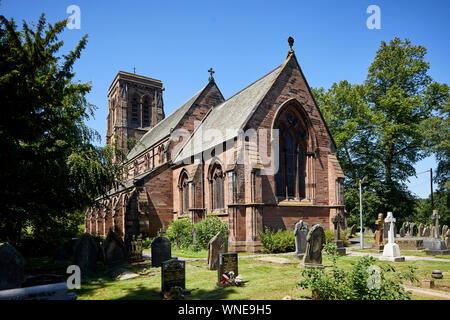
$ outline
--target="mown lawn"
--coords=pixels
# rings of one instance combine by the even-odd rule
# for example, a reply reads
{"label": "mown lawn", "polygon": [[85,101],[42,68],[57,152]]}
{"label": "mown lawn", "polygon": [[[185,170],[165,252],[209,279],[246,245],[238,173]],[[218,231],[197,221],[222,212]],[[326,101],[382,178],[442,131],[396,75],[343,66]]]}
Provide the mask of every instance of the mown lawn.
{"label": "mown lawn", "polygon": [[[186,261],[186,288],[192,290],[192,293],[184,298],[195,300],[225,299],[238,300],[279,300],[288,295],[295,299],[308,299],[311,294],[310,290],[297,288],[296,284],[301,277],[301,269],[298,265],[300,261],[289,255],[283,255],[282,257],[290,260],[291,264],[281,264],[259,261],[257,257],[249,257],[239,256],[239,272],[245,280],[250,281],[241,287],[216,288],[217,271],[209,271],[205,260],[191,261]],[[82,288],[74,291],[80,300],[104,299],[108,300],[119,299],[137,299],[142,300],[153,299],[160,300],[161,276],[160,268],[153,268],[148,265],[132,266],[136,272],[144,268],[150,270],[151,274],[143,275],[138,278],[122,281],[112,280],[109,276],[104,276],[100,279],[88,282],[82,284]],[[439,268],[443,273],[445,278],[435,281],[435,289],[450,292],[450,263],[435,261],[412,261],[400,263],[391,263],[400,271],[406,271],[408,265],[418,267],[416,273],[419,279],[431,279],[431,271]],[[338,266],[349,271],[359,258],[346,256],[338,259]],[[331,261],[324,255],[324,265],[331,265]],[[412,299],[431,299],[426,297],[413,296]],[[377,261],[376,264],[386,264],[391,262]],[[421,286],[417,283],[412,285]]]}

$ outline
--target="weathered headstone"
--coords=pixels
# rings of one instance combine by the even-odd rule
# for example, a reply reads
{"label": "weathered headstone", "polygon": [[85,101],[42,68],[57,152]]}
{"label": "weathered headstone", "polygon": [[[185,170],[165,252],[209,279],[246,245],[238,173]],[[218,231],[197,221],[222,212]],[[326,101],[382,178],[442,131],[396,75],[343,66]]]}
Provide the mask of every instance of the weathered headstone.
{"label": "weathered headstone", "polygon": [[300,220],[300,221],[296,223],[294,230],[295,242],[296,252],[295,250],[294,256],[299,259],[302,259],[304,255],[306,248],[306,238],[308,231],[308,224],[302,220]]}
{"label": "weathered headstone", "polygon": [[238,255],[237,251],[232,253],[219,253],[218,260],[218,282],[222,281],[223,279],[222,275],[231,272],[233,272],[236,277],[238,274]]}
{"label": "weathered headstone", "polygon": [[217,270],[218,264],[218,257],[219,253],[224,253],[228,251],[228,242],[221,231],[220,231],[209,241],[208,246],[208,254],[207,261],[209,269],[210,270]]}
{"label": "weathered headstone", "polygon": [[350,237],[352,237],[356,236],[356,231],[357,227],[354,223],[354,226],[353,224],[350,230]]}
{"label": "weathered headstone", "polygon": [[162,262],[166,261],[171,259],[171,247],[170,240],[163,236],[157,236],[153,241],[151,245],[151,253],[152,265],[153,267],[157,267],[161,266]]}
{"label": "weathered headstone", "polygon": [[110,229],[103,245],[105,261],[105,266],[108,268],[123,265],[128,263],[128,255],[127,250],[125,244],[121,238]]}
{"label": "weathered headstone", "polygon": [[8,289],[19,288],[24,280],[24,260],[21,254],[13,247],[7,243],[0,244],[0,290],[4,290]]}
{"label": "weathered headstone", "polygon": [[405,228],[403,227],[401,227],[399,233],[400,237],[405,237],[406,233]]}
{"label": "weathered headstone", "polygon": [[418,233],[418,229],[415,223],[411,223],[409,227],[409,236],[414,237],[416,237]]}
{"label": "weathered headstone", "polygon": [[377,251],[381,251],[384,249],[383,240],[383,234],[384,222],[383,215],[381,212],[378,216],[378,218],[375,222],[375,224],[377,228],[375,235],[375,241],[373,245],[372,244],[372,249],[376,250]]}
{"label": "weathered headstone", "polygon": [[447,233],[448,229],[449,230],[447,225],[443,225],[442,230],[442,237],[444,240]]}
{"label": "weathered headstone", "polygon": [[346,254],[346,250],[344,246],[344,241],[340,239],[340,233],[341,225],[344,221],[343,217],[338,213],[332,219],[332,221],[334,225],[334,239],[332,242],[336,244],[337,249],[336,250],[339,255],[344,255]]}
{"label": "weathered headstone", "polygon": [[165,261],[161,263],[161,291],[163,294],[171,289],[169,288],[178,287],[182,290],[186,289],[185,288],[185,261],[180,260],[176,259],[171,259]]}
{"label": "weathered headstone", "polygon": [[388,212],[385,221],[390,223],[390,227],[388,237],[388,242],[384,247],[383,253],[381,257],[378,259],[383,260],[393,261],[396,262],[405,261],[405,257],[401,256],[399,247],[395,242],[394,225],[396,220],[393,216],[392,212]]}
{"label": "weathered headstone", "polygon": [[418,230],[418,235],[419,237],[423,237],[424,228],[425,228],[423,224],[424,223],[420,223]]}
{"label": "weathered headstone", "polygon": [[325,235],[324,230],[322,226],[316,223],[309,231],[306,239],[307,243],[306,251],[303,262],[305,266],[314,267],[322,267],[322,252],[323,246],[325,242]]}
{"label": "weathered headstone", "polygon": [[423,237],[430,237],[431,231],[429,226],[425,226],[424,229],[423,233]]}
{"label": "weathered headstone", "polygon": [[78,240],[75,245],[74,252],[74,263],[79,266],[81,271],[81,275],[84,276],[97,271],[97,263],[100,251],[101,250],[99,245],[90,234],[84,233]]}

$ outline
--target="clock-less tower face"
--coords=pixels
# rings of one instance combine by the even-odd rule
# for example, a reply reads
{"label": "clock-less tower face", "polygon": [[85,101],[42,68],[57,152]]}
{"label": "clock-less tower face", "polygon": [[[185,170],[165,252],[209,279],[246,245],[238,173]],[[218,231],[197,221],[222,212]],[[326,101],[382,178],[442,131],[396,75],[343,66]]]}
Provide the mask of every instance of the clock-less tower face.
{"label": "clock-less tower face", "polygon": [[131,150],[132,146],[130,142],[130,137],[138,140],[149,130],[165,117],[163,103],[162,91],[163,92],[162,82],[158,80],[138,75],[120,71],[115,78],[109,89],[108,98],[108,105],[107,128],[106,143],[111,144],[116,143],[126,155]]}

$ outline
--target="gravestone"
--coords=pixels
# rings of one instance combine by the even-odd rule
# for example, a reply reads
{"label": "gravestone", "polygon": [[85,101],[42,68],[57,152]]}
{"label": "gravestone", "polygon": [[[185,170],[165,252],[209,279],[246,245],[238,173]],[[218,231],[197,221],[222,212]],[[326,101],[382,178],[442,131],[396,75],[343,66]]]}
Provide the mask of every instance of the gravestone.
{"label": "gravestone", "polygon": [[401,227],[399,233],[400,237],[405,237],[406,233],[405,228],[403,227]]}
{"label": "gravestone", "polygon": [[352,225],[351,229],[350,230],[350,237],[352,237],[356,236],[356,231],[357,227],[356,225]]}
{"label": "gravestone", "polygon": [[325,242],[325,235],[324,230],[322,226],[318,224],[315,224],[308,233],[306,240],[307,244],[306,250],[304,258],[304,265],[308,267],[322,267],[322,252],[323,246]]}
{"label": "gravestone", "polygon": [[101,249],[99,245],[91,235],[85,232],[77,241],[75,245],[74,252],[74,263],[80,267],[81,272],[82,276],[97,272],[97,263],[99,255]]}
{"label": "gravestone", "polygon": [[226,273],[233,272],[236,277],[238,274],[238,255],[237,251],[232,253],[219,253],[218,260],[218,282],[222,281],[223,279],[222,275]]}
{"label": "gravestone", "polygon": [[441,239],[439,231],[440,230],[439,225],[439,221],[440,217],[437,210],[433,210],[432,219],[435,223],[434,228],[433,238],[429,243],[428,250],[425,251],[429,255],[450,255],[450,249],[448,249],[444,241],[444,240]]}
{"label": "gravestone", "polygon": [[418,229],[415,223],[410,223],[409,230],[409,236],[414,237],[416,237],[418,233]]}
{"label": "gravestone", "polygon": [[426,226],[425,228],[424,226],[423,237],[430,237],[431,231],[430,227],[429,226]]}
{"label": "gravestone", "polygon": [[4,290],[16,288],[19,288],[24,280],[24,260],[21,254],[13,247],[7,243],[0,244],[0,290]]}
{"label": "gravestone", "polygon": [[424,228],[425,228],[423,224],[421,222],[418,229],[418,235],[419,237],[423,237]]}
{"label": "gravestone", "polygon": [[431,226],[431,228],[430,237],[435,238],[436,231],[436,227],[435,226]]}
{"label": "gravestone", "polygon": [[162,262],[166,261],[171,259],[171,247],[170,240],[163,236],[157,236],[153,241],[151,245],[151,253],[152,265],[153,267],[157,267],[161,266]]}
{"label": "gravestone", "polygon": [[295,258],[302,259],[304,255],[306,248],[306,238],[308,231],[308,224],[302,220],[300,220],[300,221],[296,223],[294,230],[295,242],[295,246],[296,250],[294,254]]}
{"label": "gravestone", "polygon": [[105,266],[108,268],[114,267],[126,264],[128,263],[128,255],[127,250],[125,244],[121,238],[110,229],[106,238],[103,246],[105,262]]}
{"label": "gravestone", "polygon": [[161,263],[161,293],[163,294],[169,290],[174,287],[180,287],[182,291],[185,290],[185,261],[180,260],[176,259],[169,259]]}
{"label": "gravestone", "polygon": [[388,212],[385,221],[390,223],[390,227],[388,235],[388,242],[384,247],[383,253],[381,257],[378,259],[382,260],[386,260],[390,261],[399,262],[405,261],[405,257],[401,256],[400,253],[400,248],[395,242],[394,225],[396,220],[393,216],[392,212]]}
{"label": "gravestone", "polygon": [[142,234],[137,235],[139,236],[132,235],[129,248],[130,248],[129,258],[131,262],[139,262],[144,260],[143,257],[143,241]]}
{"label": "gravestone", "polygon": [[336,244],[337,248],[336,250],[339,255],[344,255],[346,254],[346,250],[344,247],[344,241],[340,239],[340,234],[341,224],[342,224],[344,220],[342,216],[338,213],[332,219],[332,221],[334,225],[334,239],[332,242]]}
{"label": "gravestone", "polygon": [[448,230],[449,230],[447,225],[444,225],[442,228],[442,237],[444,240],[446,235]]}
{"label": "gravestone", "polygon": [[226,238],[224,237],[223,233],[219,231],[209,242],[208,245],[208,254],[207,261],[209,269],[210,270],[217,270],[218,266],[218,257],[219,253],[224,253],[228,251],[228,242]]}
{"label": "gravestone", "polygon": [[375,222],[375,224],[377,228],[375,235],[375,241],[373,245],[372,244],[372,249],[379,252],[383,251],[384,247],[383,242],[383,234],[384,222],[383,215],[381,212],[378,216],[378,218]]}

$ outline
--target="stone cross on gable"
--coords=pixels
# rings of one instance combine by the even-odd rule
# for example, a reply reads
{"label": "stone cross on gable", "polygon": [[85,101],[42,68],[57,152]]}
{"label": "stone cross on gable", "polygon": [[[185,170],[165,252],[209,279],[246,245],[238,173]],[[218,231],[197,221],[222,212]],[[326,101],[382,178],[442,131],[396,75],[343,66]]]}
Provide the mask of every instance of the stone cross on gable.
{"label": "stone cross on gable", "polygon": [[394,225],[396,221],[396,220],[393,216],[392,212],[388,212],[387,215],[386,219],[384,221],[388,223],[389,223],[390,226],[388,234],[388,243],[394,243],[394,236],[395,238],[394,231]]}
{"label": "stone cross on gable", "polygon": [[209,81],[210,81],[214,80],[213,75],[215,72],[211,67],[208,71],[210,74]]}
{"label": "stone cross on gable", "polygon": [[437,210],[433,210],[432,219],[435,223],[434,234],[434,238],[440,238],[440,234],[439,229],[440,231],[439,223],[439,219],[440,217]]}
{"label": "stone cross on gable", "polygon": [[340,238],[340,227],[342,222],[344,221],[341,215],[338,212],[332,219],[333,225],[334,223],[335,233],[335,240],[339,240]]}

